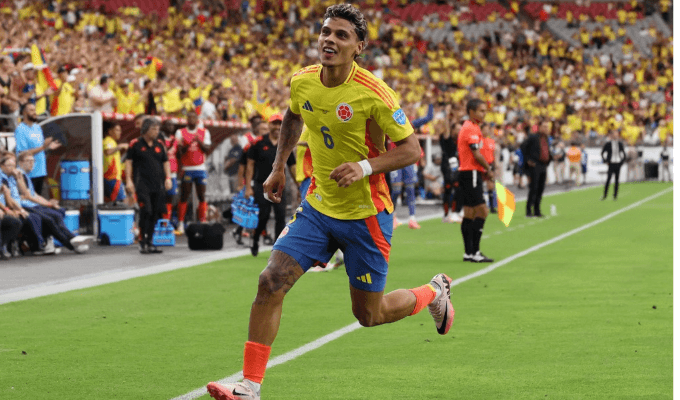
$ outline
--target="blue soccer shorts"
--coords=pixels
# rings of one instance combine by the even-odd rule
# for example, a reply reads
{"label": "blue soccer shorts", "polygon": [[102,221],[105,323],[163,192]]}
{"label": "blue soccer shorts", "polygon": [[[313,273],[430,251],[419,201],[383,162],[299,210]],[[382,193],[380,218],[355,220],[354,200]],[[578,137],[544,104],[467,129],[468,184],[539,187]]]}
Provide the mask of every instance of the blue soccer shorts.
{"label": "blue soccer shorts", "polygon": [[177,180],[176,176],[172,176],[171,179],[172,183],[172,187],[171,189],[166,191],[166,196],[175,196],[177,193],[178,186],[177,184]]}
{"label": "blue soccer shorts", "polygon": [[402,183],[406,185],[413,184],[417,184],[418,182],[417,168],[416,163],[398,170],[390,171],[390,179],[392,184],[397,183]]}
{"label": "blue soccer shorts", "polygon": [[192,182],[197,185],[201,185],[206,186],[207,184],[207,172],[204,170],[190,170],[188,171],[184,171],[183,183],[188,183]]}
{"label": "blue soccer shorts", "polygon": [[125,192],[125,187],[122,180],[108,180],[104,179],[104,191],[105,201],[110,202],[119,202],[125,200],[126,197]]}
{"label": "blue soccer shorts", "polygon": [[309,188],[311,184],[311,178],[306,178],[301,182],[300,187],[300,191],[301,197],[303,200],[306,196]]}
{"label": "blue soccer shorts", "polygon": [[371,292],[381,292],[385,288],[393,227],[393,217],[386,210],[375,216],[358,220],[339,220],[320,213],[304,200],[275,243],[273,249],[287,254],[294,258],[305,272],[317,261],[327,263],[338,249],[343,251],[346,270],[350,283],[354,288]]}

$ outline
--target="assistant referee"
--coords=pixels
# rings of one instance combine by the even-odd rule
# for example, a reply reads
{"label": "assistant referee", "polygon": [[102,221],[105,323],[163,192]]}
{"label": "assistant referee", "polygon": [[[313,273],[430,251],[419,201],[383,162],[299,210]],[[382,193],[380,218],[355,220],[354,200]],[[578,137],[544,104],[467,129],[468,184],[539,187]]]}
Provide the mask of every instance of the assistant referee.
{"label": "assistant referee", "polygon": [[[262,233],[265,229],[273,206],[275,217],[275,238],[279,237],[285,226],[285,215],[287,200],[283,197],[280,203],[273,203],[264,198],[263,184],[271,173],[276,156],[278,141],[283,118],[282,114],[273,114],[269,120],[270,133],[264,136],[247,150],[247,160],[245,186],[245,194],[246,198],[253,196],[259,208],[258,223],[252,239],[251,254],[257,257],[259,250],[259,240]],[[292,152],[287,161],[291,175],[295,180],[296,172],[296,162]],[[262,124],[267,124],[263,120]]]}
{"label": "assistant referee", "polygon": [[140,210],[139,226],[141,235],[140,242],[140,250],[141,254],[158,253],[163,252],[151,243],[156,223],[163,213],[165,202],[165,192],[172,188],[170,167],[164,144],[158,138],[161,123],[155,118],[148,118],[143,121],[141,128],[142,137],[132,141],[127,153],[126,168],[126,189],[130,195],[136,194]]}
{"label": "assistant referee", "polygon": [[494,261],[480,252],[480,243],[486,218],[490,212],[483,198],[484,184],[484,172],[488,180],[493,180],[493,171],[480,151],[485,143],[480,127],[484,119],[487,108],[486,103],[479,99],[472,99],[467,103],[466,108],[469,120],[464,123],[458,136],[457,148],[459,153],[460,171],[459,181],[464,213],[464,217],[461,227],[465,248],[464,261],[480,263],[492,262]]}

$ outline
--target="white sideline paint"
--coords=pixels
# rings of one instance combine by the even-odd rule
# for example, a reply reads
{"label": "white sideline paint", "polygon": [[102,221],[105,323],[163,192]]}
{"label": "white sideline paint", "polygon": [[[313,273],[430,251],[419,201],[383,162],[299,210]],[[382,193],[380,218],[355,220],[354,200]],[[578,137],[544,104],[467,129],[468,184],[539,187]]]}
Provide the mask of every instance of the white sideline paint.
{"label": "white sideline paint", "polygon": [[[198,257],[190,257],[184,260],[138,269],[107,271],[58,281],[54,281],[0,291],[0,304],[25,300],[81,289],[93,287],[116,282],[195,266],[216,261],[234,258],[250,254],[250,249],[221,251]],[[272,246],[263,246],[264,250]]]}
{"label": "white sideline paint", "polygon": [[[486,274],[509,263],[552,244],[597,225],[623,213],[674,190],[672,187],[646,198],[605,216],[599,219],[560,235],[500,261],[492,264],[485,268],[463,277],[453,280],[450,287],[459,285],[465,282]],[[294,359],[320,347],[346,334],[361,328],[360,323],[356,322],[300,347],[289,352],[276,357],[268,362],[267,369]],[[176,397],[170,400],[192,400],[207,394],[207,389],[202,387],[180,396]],[[233,383],[243,379],[242,371],[217,381],[219,384]]]}
{"label": "white sideline paint", "polygon": [[[122,269],[105,271],[100,273],[84,275],[67,279],[46,282],[38,284],[4,290],[0,290],[0,305],[12,302],[26,300],[76,290],[83,289],[126,280],[195,266],[211,262],[239,257],[250,254],[248,249],[242,250],[225,250],[208,255],[160,265],[137,269]],[[432,220],[443,217],[443,212],[433,213],[416,218],[419,222]],[[569,190],[572,191],[589,189],[588,186]],[[544,195],[544,197],[560,194],[565,192],[557,192]],[[272,248],[264,245],[260,250],[265,251]],[[517,202],[526,200],[526,198],[517,198]]]}

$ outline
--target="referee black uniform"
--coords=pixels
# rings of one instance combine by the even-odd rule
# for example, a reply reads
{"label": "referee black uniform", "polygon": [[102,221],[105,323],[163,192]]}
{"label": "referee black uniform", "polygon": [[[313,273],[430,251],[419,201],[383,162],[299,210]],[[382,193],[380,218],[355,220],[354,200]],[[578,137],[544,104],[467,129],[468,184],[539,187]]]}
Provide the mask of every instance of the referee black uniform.
{"label": "referee black uniform", "polygon": [[[252,182],[253,196],[259,208],[258,224],[253,236],[253,240],[251,252],[255,257],[258,252],[260,236],[265,229],[273,206],[275,217],[275,238],[277,238],[283,230],[285,226],[285,213],[287,203],[284,190],[280,203],[273,203],[264,198],[263,184],[272,172],[277,150],[277,146],[273,144],[269,134],[263,136],[261,140],[255,143],[248,149],[247,158],[254,161],[254,168]],[[296,162],[292,152],[286,163],[289,167],[294,177]]]}
{"label": "referee black uniform", "polygon": [[[140,243],[142,253],[160,253],[161,251],[151,244],[156,223],[161,217],[165,204],[165,189],[164,185],[166,178],[164,163],[168,163],[167,153],[163,144],[156,136],[153,140],[147,140],[145,135],[131,143],[127,153],[127,161],[132,162],[133,181],[138,203],[140,208],[139,227],[141,236]],[[145,125],[141,128],[144,132]]]}
{"label": "referee black uniform", "polygon": [[613,197],[616,201],[618,193],[620,169],[622,165],[626,160],[626,152],[623,142],[619,138],[619,131],[614,131],[611,136],[611,140],[606,143],[603,147],[601,154],[604,163],[608,164],[608,172],[602,200],[607,198],[609,186],[612,176],[614,176],[614,193]]}

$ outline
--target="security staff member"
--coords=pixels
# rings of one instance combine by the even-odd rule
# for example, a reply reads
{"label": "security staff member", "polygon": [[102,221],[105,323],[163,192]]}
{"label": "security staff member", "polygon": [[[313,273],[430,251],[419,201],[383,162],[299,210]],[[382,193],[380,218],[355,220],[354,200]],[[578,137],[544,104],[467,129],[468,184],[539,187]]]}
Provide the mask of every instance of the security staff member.
{"label": "security staff member", "polygon": [[614,200],[617,199],[619,183],[619,178],[621,166],[626,160],[626,153],[623,142],[620,139],[620,135],[618,130],[616,130],[611,133],[610,140],[603,147],[601,154],[604,163],[608,164],[608,172],[603,196],[600,200],[605,200],[607,196],[612,174],[614,177]]}
{"label": "security staff member", "polygon": [[127,153],[126,168],[126,189],[131,196],[135,192],[140,208],[139,226],[141,235],[140,242],[140,250],[141,254],[158,253],[163,252],[152,244],[153,233],[157,220],[161,217],[164,208],[165,192],[172,188],[170,166],[164,144],[158,137],[161,123],[156,118],[146,118],[142,124],[141,129],[142,136],[132,141]]}
{"label": "security staff member", "polygon": [[[261,140],[255,143],[248,149],[245,185],[246,185],[245,193],[246,199],[253,195],[259,208],[258,224],[252,239],[251,254],[257,257],[259,249],[259,239],[267,224],[273,205],[275,216],[275,237],[278,238],[285,226],[286,200],[283,196],[280,203],[273,203],[264,198],[263,184],[272,172],[272,167],[276,157],[277,147],[283,116],[279,114],[273,114],[269,120],[269,134],[263,136]],[[296,163],[292,152],[287,161],[292,177],[296,176]],[[296,183],[299,191],[299,183]],[[266,124],[263,120],[262,124]]]}

